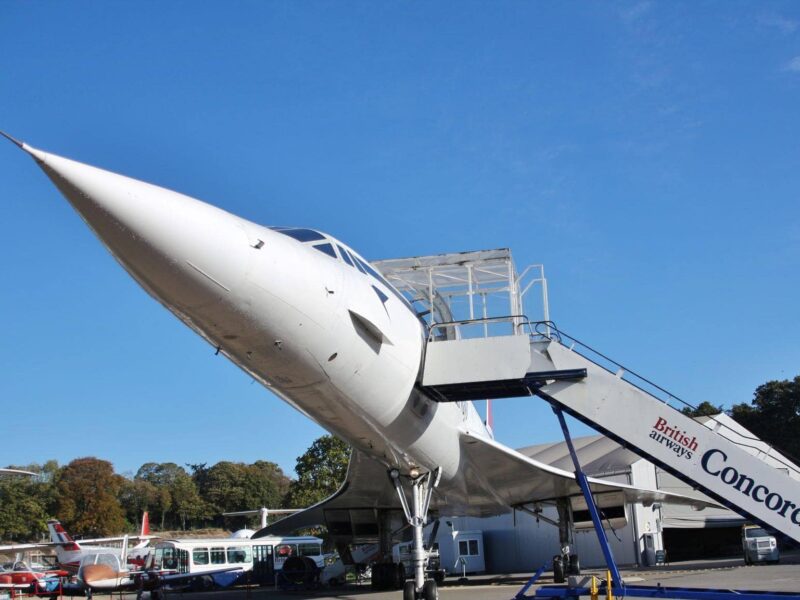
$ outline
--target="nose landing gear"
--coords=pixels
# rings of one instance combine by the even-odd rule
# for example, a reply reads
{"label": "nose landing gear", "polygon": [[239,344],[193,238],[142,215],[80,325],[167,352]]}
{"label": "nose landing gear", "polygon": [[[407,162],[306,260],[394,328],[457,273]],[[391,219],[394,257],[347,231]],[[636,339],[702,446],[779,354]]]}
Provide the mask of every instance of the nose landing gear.
{"label": "nose landing gear", "polygon": [[[389,475],[397,493],[407,521],[413,530],[413,540],[412,561],[414,572],[414,578],[405,582],[403,589],[403,600],[438,600],[438,588],[435,580],[431,579],[425,580],[425,566],[427,554],[423,544],[423,527],[427,522],[428,512],[433,491],[438,486],[441,476],[441,468],[437,468],[433,471],[422,474],[414,468],[408,475],[401,475],[398,469],[390,469]],[[410,481],[411,504],[409,504],[401,479]]]}

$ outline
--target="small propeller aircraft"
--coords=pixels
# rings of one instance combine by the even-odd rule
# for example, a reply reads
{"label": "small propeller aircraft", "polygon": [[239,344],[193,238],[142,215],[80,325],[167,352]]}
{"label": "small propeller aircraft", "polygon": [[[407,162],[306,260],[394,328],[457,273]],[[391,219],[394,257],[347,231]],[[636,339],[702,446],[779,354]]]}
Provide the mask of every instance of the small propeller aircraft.
{"label": "small propeller aircraft", "polygon": [[123,542],[126,546],[129,539],[142,540],[128,552],[127,546],[124,551],[128,561],[136,565],[143,565],[150,552],[149,542],[154,536],[150,535],[149,518],[147,510],[143,514],[140,535],[97,538],[92,539],[76,540],[64,529],[60,521],[53,519],[46,521],[50,535],[50,542],[18,544],[0,546],[0,552],[23,552],[38,549],[54,548],[59,567],[75,572],[85,557],[100,554],[111,554],[119,557],[123,552],[122,547],[106,546],[101,545],[117,542]]}

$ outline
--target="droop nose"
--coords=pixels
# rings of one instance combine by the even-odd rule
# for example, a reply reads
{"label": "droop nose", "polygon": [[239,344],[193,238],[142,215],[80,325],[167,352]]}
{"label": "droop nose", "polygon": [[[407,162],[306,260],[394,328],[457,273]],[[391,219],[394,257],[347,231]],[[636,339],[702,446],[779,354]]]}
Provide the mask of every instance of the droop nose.
{"label": "droop nose", "polygon": [[135,279],[157,298],[179,309],[199,308],[219,301],[235,290],[246,274],[248,257],[248,240],[242,220],[232,214],[190,197],[144,182],[35,149],[25,144],[20,144],[35,160],[107,248]]}

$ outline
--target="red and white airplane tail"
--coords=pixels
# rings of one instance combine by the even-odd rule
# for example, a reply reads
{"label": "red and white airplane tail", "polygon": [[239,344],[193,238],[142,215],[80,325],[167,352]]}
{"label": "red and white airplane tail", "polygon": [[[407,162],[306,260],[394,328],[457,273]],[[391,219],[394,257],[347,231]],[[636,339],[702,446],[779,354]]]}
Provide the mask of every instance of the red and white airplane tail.
{"label": "red and white airplane tail", "polygon": [[142,518],[142,523],[140,535],[143,536],[150,535],[149,512],[144,510]]}
{"label": "red and white airplane tail", "polygon": [[80,550],[80,545],[66,532],[61,524],[59,520],[48,520],[47,524],[50,535],[50,539],[52,543],[57,544],[58,548],[69,551]]}
{"label": "red and white airplane tail", "polygon": [[148,511],[144,511],[142,517],[142,521],[140,533],[140,538],[144,538],[136,545],[131,550],[138,550],[147,547],[149,543],[150,533],[149,515]]}

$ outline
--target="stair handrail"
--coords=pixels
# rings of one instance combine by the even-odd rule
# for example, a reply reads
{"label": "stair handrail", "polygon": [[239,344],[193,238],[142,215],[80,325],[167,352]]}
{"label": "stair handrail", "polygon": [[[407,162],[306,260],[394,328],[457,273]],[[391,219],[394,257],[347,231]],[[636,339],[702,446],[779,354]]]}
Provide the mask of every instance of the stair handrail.
{"label": "stair handrail", "polygon": [[[470,319],[462,319],[444,322],[432,322],[428,327],[428,341],[437,341],[434,337],[434,329],[463,326],[469,326],[483,324],[507,322],[511,322],[516,335],[518,329],[525,325],[531,323],[526,314],[520,314],[518,315],[505,315],[489,317],[482,317]],[[487,336],[491,338],[497,336]]]}
{"label": "stair handrail", "polygon": [[[558,328],[553,321],[528,321],[522,325],[527,325],[532,337],[554,340],[566,347],[562,339],[566,338],[574,343],[569,349],[575,352],[575,345],[585,349],[607,361],[621,370],[615,373],[602,364],[579,352],[580,355],[605,370],[622,378],[629,384],[662,402],[672,409],[682,413],[679,409],[671,405],[669,400],[660,397],[634,382],[623,378],[629,374],[669,397],[696,411],[697,407],[643,376],[602,353],[580,340]],[[766,451],[762,448],[737,441],[724,435],[725,439],[739,446],[752,449],[759,453],[763,453],[795,473],[800,474],[800,469],[797,465],[800,461],[786,452],[777,450],[774,446],[757,437],[739,432],[711,415],[706,415],[709,420],[739,437],[767,445]],[[782,456],[776,456],[770,452],[774,449]],[[795,462],[795,463],[784,461],[783,456]],[[540,329],[545,327],[546,331]]]}

